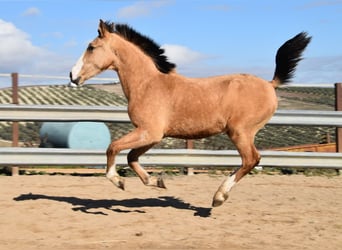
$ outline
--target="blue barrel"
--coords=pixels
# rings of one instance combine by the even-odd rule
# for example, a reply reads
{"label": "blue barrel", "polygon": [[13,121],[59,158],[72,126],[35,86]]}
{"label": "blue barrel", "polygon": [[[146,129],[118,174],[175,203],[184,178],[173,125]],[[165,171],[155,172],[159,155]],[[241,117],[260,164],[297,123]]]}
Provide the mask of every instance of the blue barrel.
{"label": "blue barrel", "polygon": [[40,129],[41,147],[65,148],[82,149],[106,149],[111,141],[110,132],[108,128],[104,123],[98,122],[46,122],[42,124]]}

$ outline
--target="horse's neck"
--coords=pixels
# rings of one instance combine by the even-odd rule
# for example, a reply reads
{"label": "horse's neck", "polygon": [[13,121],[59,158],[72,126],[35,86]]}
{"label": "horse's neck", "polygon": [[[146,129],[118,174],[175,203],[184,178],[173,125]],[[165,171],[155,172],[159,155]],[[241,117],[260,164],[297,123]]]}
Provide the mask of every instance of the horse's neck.
{"label": "horse's neck", "polygon": [[125,95],[128,100],[140,95],[140,97],[142,92],[141,90],[145,88],[147,84],[151,84],[150,79],[154,78],[159,72],[155,66],[152,60],[139,49],[134,45],[129,44],[128,46],[124,46],[118,50],[121,59],[122,59],[118,67],[117,72]]}

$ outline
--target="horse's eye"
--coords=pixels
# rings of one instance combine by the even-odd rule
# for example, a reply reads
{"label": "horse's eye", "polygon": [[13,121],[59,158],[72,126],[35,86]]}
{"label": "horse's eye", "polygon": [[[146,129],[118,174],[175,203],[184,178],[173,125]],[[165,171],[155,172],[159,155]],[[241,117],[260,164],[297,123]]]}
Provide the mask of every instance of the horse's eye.
{"label": "horse's eye", "polygon": [[89,44],[87,50],[87,51],[92,52],[95,48],[93,45]]}

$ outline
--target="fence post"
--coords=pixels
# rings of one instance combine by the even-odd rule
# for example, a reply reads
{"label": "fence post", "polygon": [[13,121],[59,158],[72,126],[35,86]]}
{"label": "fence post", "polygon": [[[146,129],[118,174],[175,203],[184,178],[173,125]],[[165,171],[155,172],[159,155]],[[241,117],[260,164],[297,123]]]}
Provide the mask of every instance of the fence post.
{"label": "fence post", "polygon": [[[342,111],[342,83],[335,83],[335,110],[338,111]],[[342,129],[341,127],[337,127],[336,130],[336,152],[342,152]]]}
{"label": "fence post", "polygon": [[[15,104],[19,104],[18,91],[18,73],[13,73],[11,74],[12,80],[12,103]],[[19,143],[19,122],[17,121],[13,121],[12,124],[12,147],[18,147]],[[11,168],[11,172],[12,176],[18,175],[19,173],[19,167],[17,166],[12,166]]]}
{"label": "fence post", "polygon": [[186,142],[186,149],[193,149],[193,140],[191,139],[187,139]]}
{"label": "fence post", "polygon": [[[194,144],[192,139],[187,139],[186,142],[186,149],[192,149],[194,148]],[[186,167],[187,176],[188,175],[193,175],[194,173],[194,168],[192,167]]]}

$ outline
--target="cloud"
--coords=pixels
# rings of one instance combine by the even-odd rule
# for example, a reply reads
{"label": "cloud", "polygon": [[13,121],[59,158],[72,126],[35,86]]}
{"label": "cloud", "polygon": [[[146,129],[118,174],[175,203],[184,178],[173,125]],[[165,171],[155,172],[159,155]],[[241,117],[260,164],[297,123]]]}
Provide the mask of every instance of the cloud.
{"label": "cloud", "polygon": [[341,82],[342,76],[342,55],[336,55],[334,56],[329,56],[309,57],[300,62],[296,71],[297,82],[312,83],[327,83],[332,84],[337,82]]}
{"label": "cloud", "polygon": [[64,43],[64,47],[67,48],[73,48],[78,46],[79,45],[77,41],[73,38],[70,39],[70,40]]}
{"label": "cloud", "polygon": [[225,74],[230,73],[236,73],[228,66],[224,66],[221,62],[217,64],[217,61],[221,61],[221,56],[217,55],[207,54],[195,51],[185,46],[174,44],[165,44],[160,47],[165,48],[165,54],[169,59],[169,60],[177,65],[177,72],[186,76],[191,77],[205,77]]}
{"label": "cloud", "polygon": [[179,66],[185,66],[189,64],[196,63],[206,58],[207,58],[207,56],[198,52],[191,50],[191,49],[181,45],[169,44],[165,44],[161,47],[166,50],[165,51],[165,55],[169,58],[170,61],[175,63]]}
{"label": "cloud", "polygon": [[60,39],[64,38],[64,34],[62,32],[56,31],[54,32],[50,32],[41,34],[41,37],[47,38]]}
{"label": "cloud", "polygon": [[36,16],[40,14],[40,10],[38,8],[34,7],[31,7],[27,9],[23,12],[23,16]]}
{"label": "cloud", "polygon": [[340,0],[321,0],[317,1],[309,1],[309,2],[305,4],[300,6],[301,9],[306,9],[319,8],[328,6],[332,6],[341,5],[342,3],[342,1]]}
{"label": "cloud", "polygon": [[162,7],[169,4],[170,2],[171,1],[164,0],[161,0],[157,1],[150,1],[144,2],[146,1],[140,1],[135,3],[131,5],[120,9],[117,13],[117,17],[120,18],[133,18],[145,16],[149,16],[153,11]]}
{"label": "cloud", "polygon": [[50,51],[35,45],[31,42],[29,35],[23,31],[19,29],[13,24],[0,19],[0,68],[2,73],[9,73],[14,72],[34,74],[42,74],[47,75],[58,74],[68,72],[68,68],[72,66],[73,61],[69,58],[62,57]]}
{"label": "cloud", "polygon": [[0,68],[5,69],[16,67],[20,67],[25,64],[29,62],[34,57],[43,53],[43,52],[40,48],[33,46],[29,38],[28,34],[16,28],[12,23],[6,22],[0,19],[0,45],[1,43],[0,52]]}
{"label": "cloud", "polygon": [[212,11],[227,12],[231,10],[231,7],[227,4],[211,4],[213,5],[208,5],[204,7],[207,10]]}
{"label": "cloud", "polygon": [[212,65],[212,62],[221,58],[217,55],[208,55],[191,49],[185,46],[174,44],[165,44],[161,46],[165,50],[165,54],[169,60],[177,65],[177,70],[179,73],[189,77],[205,77],[226,74],[231,71],[229,71],[226,66],[219,65]]}

